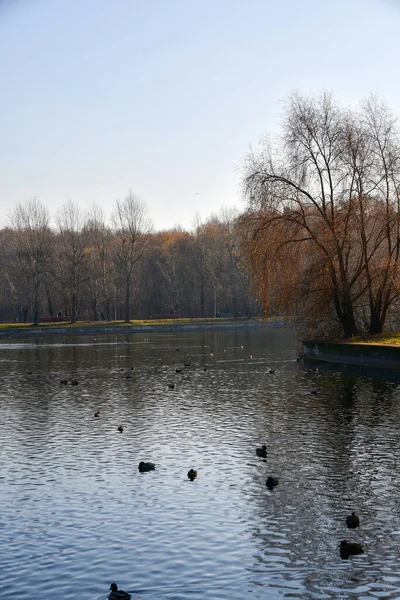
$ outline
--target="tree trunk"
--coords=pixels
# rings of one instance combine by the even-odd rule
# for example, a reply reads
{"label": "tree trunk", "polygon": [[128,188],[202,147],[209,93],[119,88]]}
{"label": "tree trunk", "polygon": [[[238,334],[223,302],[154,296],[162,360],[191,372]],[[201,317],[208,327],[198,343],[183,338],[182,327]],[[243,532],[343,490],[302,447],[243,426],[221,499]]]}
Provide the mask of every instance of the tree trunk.
{"label": "tree trunk", "polygon": [[34,324],[36,327],[39,323],[39,289],[40,283],[38,278],[36,274],[35,273],[34,288],[34,299],[33,318]]}
{"label": "tree trunk", "polygon": [[339,292],[340,291],[336,290],[333,292],[334,296],[334,302],[336,313],[341,324],[342,324],[344,336],[348,339],[354,335],[358,335],[359,331],[356,324],[352,302],[349,297],[343,297],[345,298],[339,296]]}
{"label": "tree trunk", "polygon": [[130,322],[130,305],[131,285],[130,277],[129,273],[127,273],[126,278],[126,292],[125,313],[125,322],[128,323]]}
{"label": "tree trunk", "polygon": [[205,296],[204,283],[204,279],[205,278],[201,277],[201,281],[200,298],[200,313],[202,318],[204,318],[205,314]]}

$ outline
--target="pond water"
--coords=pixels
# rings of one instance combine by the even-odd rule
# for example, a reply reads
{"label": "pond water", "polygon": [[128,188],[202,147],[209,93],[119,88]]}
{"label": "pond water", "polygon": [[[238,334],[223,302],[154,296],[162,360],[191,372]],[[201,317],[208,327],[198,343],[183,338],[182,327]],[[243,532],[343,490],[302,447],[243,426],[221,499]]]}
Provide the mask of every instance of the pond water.
{"label": "pond water", "polygon": [[[0,343],[0,598],[41,599],[46,597],[104,599],[113,580],[136,599],[278,599],[282,598],[331,599],[400,598],[400,479],[400,390],[397,383],[332,371],[315,371],[298,362],[294,331],[257,329],[231,331],[41,339],[24,343],[17,339]],[[342,560],[338,546],[342,539],[363,543],[365,553]],[[348,530],[344,518],[355,509],[362,523],[358,529]],[[139,473],[139,461],[154,461],[155,471]],[[265,443],[269,451],[266,459],[256,456],[255,448]],[[279,477],[279,485],[270,491],[266,486],[267,476]],[[186,477],[190,467],[199,471],[194,482]],[[61,379],[77,380],[79,385],[61,384]]]}

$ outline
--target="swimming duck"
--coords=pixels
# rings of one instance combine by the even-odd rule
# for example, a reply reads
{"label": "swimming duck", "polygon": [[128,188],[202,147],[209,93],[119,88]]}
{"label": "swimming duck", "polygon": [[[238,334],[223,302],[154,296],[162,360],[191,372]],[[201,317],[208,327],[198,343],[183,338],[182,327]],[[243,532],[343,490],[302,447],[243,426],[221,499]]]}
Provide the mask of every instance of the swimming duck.
{"label": "swimming duck", "polygon": [[169,389],[174,389],[175,388],[175,384],[171,383],[168,385]]}
{"label": "swimming duck", "polygon": [[190,469],[187,474],[188,478],[192,481],[197,477],[197,471],[193,469]]}
{"label": "swimming duck", "polygon": [[275,373],[275,369],[269,369],[268,373],[270,374],[274,374]]}
{"label": "swimming duck", "polygon": [[111,583],[110,589],[111,591],[109,595],[109,600],[130,600],[131,596],[130,594],[122,590],[118,590],[118,587],[116,583]]}
{"label": "swimming duck", "polygon": [[267,456],[267,450],[266,445],[264,445],[260,448],[256,448],[256,455],[261,457],[266,458]]}
{"label": "swimming duck", "polygon": [[62,379],[61,381],[60,379],[60,384],[66,385],[68,384],[68,380],[66,379]]}
{"label": "swimming duck", "polygon": [[76,380],[72,380],[71,383],[72,386],[75,386],[79,384],[80,383]]}
{"label": "swimming duck", "polygon": [[100,417],[100,410],[97,410],[94,414],[95,417]]}
{"label": "swimming duck", "polygon": [[118,427],[118,430],[121,434],[124,430],[124,427],[125,426],[121,425]]}
{"label": "swimming duck", "polygon": [[359,526],[359,519],[358,515],[354,512],[352,512],[350,516],[349,514],[346,518],[346,523],[348,528],[355,528]]}
{"label": "swimming duck", "polygon": [[361,543],[349,542],[345,540],[343,540],[340,544],[340,552],[341,558],[347,559],[350,555],[357,555],[365,552],[364,551],[364,550]]}
{"label": "swimming duck", "polygon": [[140,472],[144,472],[148,471],[156,469],[155,468],[155,464],[150,462],[145,462],[141,461],[139,464],[138,468]]}
{"label": "swimming duck", "polygon": [[266,486],[271,490],[276,486],[279,484],[279,479],[274,477],[271,477],[271,476],[267,478],[266,482]]}

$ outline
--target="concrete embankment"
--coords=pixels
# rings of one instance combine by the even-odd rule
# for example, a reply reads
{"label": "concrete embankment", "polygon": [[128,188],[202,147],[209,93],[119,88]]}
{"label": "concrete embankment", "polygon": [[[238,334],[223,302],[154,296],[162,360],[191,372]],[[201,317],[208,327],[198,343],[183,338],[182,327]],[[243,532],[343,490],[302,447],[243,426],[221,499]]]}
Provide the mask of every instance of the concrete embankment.
{"label": "concrete embankment", "polygon": [[400,376],[400,347],[387,345],[372,344],[331,342],[319,341],[307,341],[303,343],[304,359],[317,363],[332,363],[343,366],[367,367],[370,369],[376,369],[395,370]]}
{"label": "concrete embankment", "polygon": [[286,327],[288,323],[283,319],[273,319],[264,321],[260,320],[238,321],[226,323],[227,322],[187,323],[179,323],[128,325],[89,325],[79,326],[79,324],[74,326],[35,327],[5,328],[0,330],[0,339],[7,339],[17,337],[27,337],[32,338],[46,336],[66,336],[116,334],[149,333],[176,332],[210,330],[245,329],[255,327],[264,327],[269,329]]}

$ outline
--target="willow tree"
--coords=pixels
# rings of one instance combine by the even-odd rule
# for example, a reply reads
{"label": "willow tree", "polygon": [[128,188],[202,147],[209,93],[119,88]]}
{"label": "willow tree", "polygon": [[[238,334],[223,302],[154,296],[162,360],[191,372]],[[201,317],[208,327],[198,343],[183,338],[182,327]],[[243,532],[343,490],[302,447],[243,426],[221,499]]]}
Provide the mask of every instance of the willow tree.
{"label": "willow tree", "polygon": [[143,255],[149,244],[149,234],[152,230],[152,225],[150,220],[147,215],[147,209],[143,202],[130,191],[123,201],[117,200],[112,216],[112,221],[114,234],[115,256],[117,268],[121,275],[123,283],[125,300],[125,321],[130,322],[133,278],[136,264],[142,259]]}
{"label": "willow tree", "polygon": [[14,244],[14,248],[17,258],[26,274],[26,279],[31,281],[32,287],[33,313],[33,321],[36,326],[39,322],[39,308],[40,292],[43,281],[44,274],[51,258],[52,242],[53,236],[49,226],[49,214],[47,209],[42,205],[38,199],[34,198],[24,202],[18,203],[12,212],[10,219],[13,230]]}
{"label": "willow tree", "polygon": [[395,121],[385,106],[373,100],[363,103],[358,111],[341,110],[327,93],[316,99],[293,95],[289,101],[280,142],[274,145],[266,141],[259,152],[250,154],[246,163],[245,186],[248,209],[243,221],[247,228],[250,252],[263,299],[271,295],[271,277],[278,298],[288,297],[295,304],[302,303],[309,312],[311,306],[331,307],[346,337],[358,333],[364,326],[371,334],[382,331],[388,311],[398,296],[400,233],[399,221],[400,147]]}

